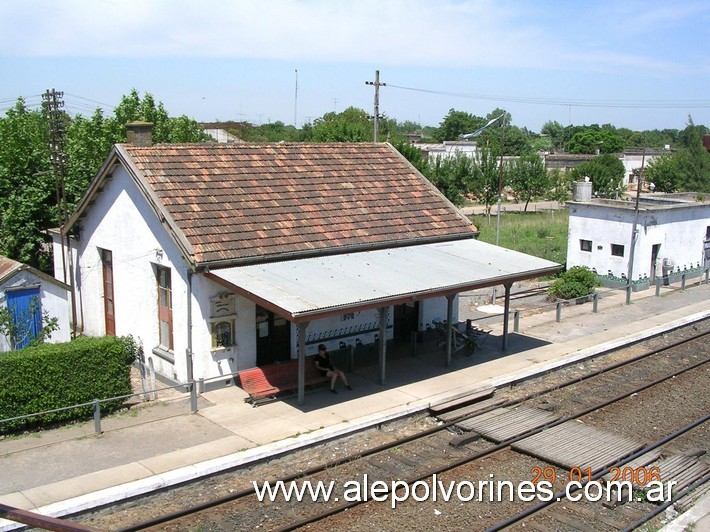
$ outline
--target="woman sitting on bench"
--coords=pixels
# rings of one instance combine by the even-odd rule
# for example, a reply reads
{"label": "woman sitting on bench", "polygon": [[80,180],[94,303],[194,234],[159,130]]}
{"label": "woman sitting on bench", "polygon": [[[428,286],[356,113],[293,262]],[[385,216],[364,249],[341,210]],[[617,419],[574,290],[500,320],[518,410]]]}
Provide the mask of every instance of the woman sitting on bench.
{"label": "woman sitting on bench", "polygon": [[328,353],[324,344],[320,344],[318,347],[318,353],[314,358],[315,368],[324,376],[330,377],[330,389],[331,393],[338,393],[335,389],[335,384],[338,378],[342,380],[345,386],[348,390],[352,390],[343,371],[336,368],[332,363],[329,357]]}

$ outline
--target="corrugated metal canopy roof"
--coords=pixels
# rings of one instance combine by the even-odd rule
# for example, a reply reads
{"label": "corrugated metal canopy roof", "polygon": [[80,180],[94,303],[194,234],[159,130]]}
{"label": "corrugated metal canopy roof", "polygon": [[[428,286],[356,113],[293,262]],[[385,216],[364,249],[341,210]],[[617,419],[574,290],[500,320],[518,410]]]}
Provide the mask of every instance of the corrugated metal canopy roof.
{"label": "corrugated metal canopy roof", "polygon": [[556,263],[472,239],[310,258],[213,270],[205,275],[222,285],[295,322],[300,322],[346,312],[419,300],[536,277],[554,272],[562,266]]}

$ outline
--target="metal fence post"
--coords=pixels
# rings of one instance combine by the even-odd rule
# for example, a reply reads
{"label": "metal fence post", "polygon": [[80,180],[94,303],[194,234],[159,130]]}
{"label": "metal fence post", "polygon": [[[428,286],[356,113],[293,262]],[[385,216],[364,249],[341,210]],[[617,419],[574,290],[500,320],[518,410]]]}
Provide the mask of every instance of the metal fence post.
{"label": "metal fence post", "polygon": [[556,304],[556,322],[558,322],[558,324],[561,320],[561,312],[562,302],[558,301]]}
{"label": "metal fence post", "polygon": [[520,310],[515,310],[514,313],[514,322],[513,331],[515,332],[519,332]]}
{"label": "metal fence post", "polygon": [[599,295],[596,291],[593,295],[593,313],[598,313],[598,305]]}
{"label": "metal fence post", "polygon": [[655,293],[656,297],[659,297],[660,296],[660,292],[661,284],[662,281],[660,277],[657,277],[655,281]]}
{"label": "metal fence post", "polygon": [[190,392],[191,396],[190,398],[191,406],[191,410],[193,414],[197,413],[198,411],[197,399],[196,386],[194,379],[190,382]]}
{"label": "metal fence post", "polygon": [[93,404],[93,409],[95,429],[95,434],[101,434],[101,421],[100,402],[98,399],[94,399]]}
{"label": "metal fence post", "polygon": [[684,291],[685,289],[686,280],[686,276],[684,272],[681,276],[681,291]]}

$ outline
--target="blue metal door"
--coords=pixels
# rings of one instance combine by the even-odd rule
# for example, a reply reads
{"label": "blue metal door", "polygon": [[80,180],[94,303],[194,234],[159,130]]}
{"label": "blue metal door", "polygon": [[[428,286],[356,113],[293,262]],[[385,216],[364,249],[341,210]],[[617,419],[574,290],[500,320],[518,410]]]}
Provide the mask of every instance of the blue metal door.
{"label": "blue metal door", "polygon": [[42,325],[41,305],[39,291],[38,287],[13,290],[7,290],[6,293],[7,304],[13,320],[16,330],[15,338],[11,339],[15,349],[19,349],[29,345],[30,341],[39,335]]}

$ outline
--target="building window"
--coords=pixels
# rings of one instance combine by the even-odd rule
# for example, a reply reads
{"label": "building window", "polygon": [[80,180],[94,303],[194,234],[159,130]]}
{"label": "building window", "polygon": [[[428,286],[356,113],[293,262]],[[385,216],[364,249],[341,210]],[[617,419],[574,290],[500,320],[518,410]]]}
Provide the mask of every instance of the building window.
{"label": "building window", "polygon": [[161,346],[169,350],[173,350],[173,330],[172,307],[171,273],[169,268],[157,266],[156,271],[158,294],[158,300],[159,338]]}
{"label": "building window", "polygon": [[592,250],[592,241],[588,240],[580,239],[580,247],[581,251],[591,252]]}
{"label": "building window", "polygon": [[624,255],[624,245],[615,244],[611,244],[611,254],[612,256],[616,256],[623,257]]}

